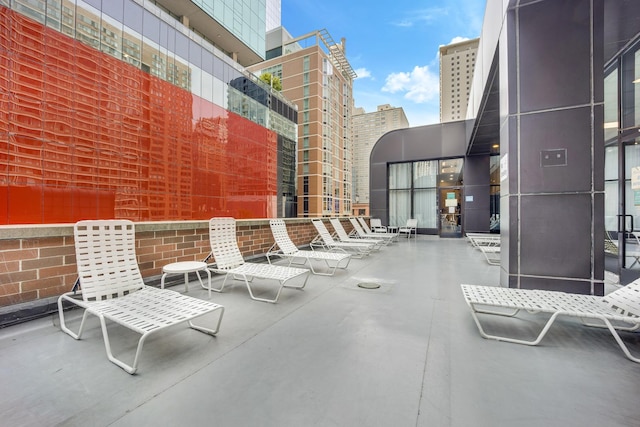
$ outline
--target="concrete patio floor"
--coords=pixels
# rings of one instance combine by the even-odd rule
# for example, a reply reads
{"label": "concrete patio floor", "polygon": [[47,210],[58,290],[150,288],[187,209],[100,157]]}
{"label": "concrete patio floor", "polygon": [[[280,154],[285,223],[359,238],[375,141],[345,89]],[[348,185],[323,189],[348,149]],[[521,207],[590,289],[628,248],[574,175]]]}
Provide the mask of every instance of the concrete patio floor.
{"label": "concrete patio floor", "polygon": [[[463,239],[440,239],[434,236],[420,236],[412,240],[403,239],[362,260],[354,259],[347,270],[339,270],[334,277],[312,276],[304,290],[284,289],[276,305],[251,300],[242,282],[211,298],[227,308],[217,338],[183,327],[166,330],[145,342],[138,373],[132,376],[107,360],[98,320],[92,316],[82,340],[77,341],[60,331],[57,315],[0,330],[0,426],[431,426],[640,426],[640,367],[626,358],[607,330],[585,327],[573,319],[560,319],[537,348],[481,339],[461,293],[459,283],[498,285],[500,267],[492,266]],[[484,318],[489,330],[532,336],[545,320],[528,315],[518,319]],[[126,360],[132,360],[137,336],[115,325],[110,330],[114,352]],[[640,353],[639,334],[622,334],[632,352]],[[189,295],[207,299],[207,292],[195,282],[190,285]],[[373,290],[358,288],[361,282],[375,282],[382,286]],[[79,310],[68,314],[78,320]],[[173,289],[183,292],[181,283]]]}

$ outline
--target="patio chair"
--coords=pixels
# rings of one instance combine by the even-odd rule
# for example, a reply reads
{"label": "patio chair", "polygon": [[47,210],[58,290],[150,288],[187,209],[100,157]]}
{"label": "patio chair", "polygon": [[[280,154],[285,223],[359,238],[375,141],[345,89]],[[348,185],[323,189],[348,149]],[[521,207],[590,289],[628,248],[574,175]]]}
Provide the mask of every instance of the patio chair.
{"label": "patio chair", "polygon": [[350,223],[351,222],[353,229],[352,235],[358,239],[365,239],[378,240],[385,246],[390,244],[395,236],[389,234],[383,233],[373,233],[371,232],[367,233],[362,227],[356,218],[349,218]]}
{"label": "patio chair", "polygon": [[[605,239],[604,243],[605,247],[605,252],[611,255],[618,256],[620,251],[619,246],[618,240],[613,240],[611,236],[609,231],[605,231]],[[625,268],[631,268],[636,264],[640,263],[640,251],[635,250],[629,250],[629,246],[625,246],[625,258],[632,258],[633,262]],[[633,240],[636,247],[640,248],[640,238],[636,235],[632,233],[627,233],[626,241]]]}
{"label": "patio chair", "polygon": [[375,233],[390,234],[395,236],[396,240],[399,235],[398,230],[397,232],[398,227],[392,226],[386,226],[382,225],[381,220],[374,218],[371,219],[371,227],[369,228],[366,222],[363,217],[357,217],[362,227],[366,232],[371,233]]}
{"label": "patio chair", "polygon": [[[383,226],[381,220],[378,218],[371,218],[370,220],[371,230],[374,232],[387,232],[387,227]],[[360,218],[357,219],[363,224],[364,220]]]}
{"label": "patio chair", "polygon": [[311,248],[322,248],[326,250],[331,250],[337,248],[342,249],[351,253],[353,257],[362,258],[370,254],[373,249],[374,245],[363,242],[346,242],[336,241],[331,235],[324,224],[321,219],[313,219],[312,223],[319,234],[314,238],[310,244]]}
{"label": "patio chair", "polygon": [[329,218],[330,223],[337,235],[339,240],[344,243],[367,243],[372,245],[374,251],[380,250],[384,243],[381,239],[357,239],[354,237],[349,236],[349,235],[338,218]]}
{"label": "patio chair", "polygon": [[[302,250],[298,249],[291,239],[287,231],[285,221],[277,218],[270,220],[270,226],[275,242],[266,254],[269,263],[271,263],[271,256],[277,256],[289,259],[289,267],[297,259],[302,261],[301,265],[308,263],[313,274],[322,275],[333,276],[337,268],[346,269],[350,262],[352,256],[341,248],[333,248],[328,251]],[[326,267],[326,272],[316,271],[313,261],[323,262]]]}
{"label": "patio chair", "polygon": [[[290,287],[298,289],[304,288],[308,280],[310,271],[306,269],[260,263],[253,263],[245,262],[237,244],[236,229],[236,222],[234,218],[212,218],[209,222],[209,233],[211,249],[211,253],[207,260],[212,256],[215,261],[215,265],[211,265],[210,269],[216,273],[225,274],[224,280],[220,288],[211,290],[222,293],[227,280],[231,276],[235,279],[244,281],[252,299],[265,302],[276,303],[283,287]],[[256,297],[251,285],[254,278],[275,281],[279,284],[275,297],[271,298]],[[305,275],[303,284],[298,286],[287,286],[288,281]]]}
{"label": "patio chair", "polygon": [[[92,314],[99,318],[108,359],[131,375],[137,371],[140,356],[145,340],[152,334],[168,327],[187,322],[191,328],[212,335],[218,332],[224,311],[224,307],[214,303],[183,295],[175,291],[162,289],[145,285],[141,276],[135,253],[135,232],[133,222],[125,220],[105,220],[101,221],[81,221],[75,224],[74,231],[76,261],[81,291],[71,291],[60,296],[57,301],[61,330],[79,341],[83,332],[87,315]],[[141,335],[133,362],[131,366],[114,356],[111,349],[106,320],[116,323]],[[64,301],[76,305],[84,309],[78,332],[71,331],[66,325],[63,306]],[[194,319],[216,311],[220,312],[211,328],[193,324]]]}
{"label": "patio chair", "polygon": [[417,219],[407,219],[406,224],[405,226],[399,227],[398,231],[400,235],[401,234],[407,234],[407,238],[410,238],[412,233],[414,234],[414,237],[417,237]]}
{"label": "patio chair", "polygon": [[[482,337],[495,340],[528,345],[537,345],[544,337],[556,319],[560,316],[577,317],[587,326],[607,327],[624,353],[631,360],[640,364],[640,358],[632,356],[616,330],[633,331],[640,327],[640,279],[629,284],[603,297],[588,295],[571,294],[557,291],[532,290],[462,284],[461,288],[466,302],[471,309],[472,316]],[[545,313],[552,314],[536,338],[531,340],[524,340],[498,335],[486,334],[478,317],[478,313],[512,317],[524,310],[534,314]],[[588,323],[585,319],[596,322]]]}

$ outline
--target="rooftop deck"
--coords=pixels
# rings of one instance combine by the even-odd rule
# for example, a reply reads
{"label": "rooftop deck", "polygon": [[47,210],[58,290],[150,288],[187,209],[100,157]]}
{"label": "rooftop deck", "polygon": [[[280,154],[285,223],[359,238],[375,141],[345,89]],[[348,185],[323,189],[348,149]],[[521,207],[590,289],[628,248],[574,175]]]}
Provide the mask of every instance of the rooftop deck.
{"label": "rooftop deck", "polygon": [[[354,259],[347,270],[339,270],[334,277],[312,276],[304,290],[284,289],[277,304],[252,301],[241,281],[211,299],[227,307],[219,335],[215,338],[181,326],[158,334],[144,345],[138,373],[132,377],[107,360],[98,320],[92,316],[82,341],[76,341],[59,330],[57,315],[0,330],[0,424],[8,426],[144,426],[148,425],[227,426],[640,426],[640,366],[626,359],[607,330],[585,327],[571,319],[559,319],[539,347],[532,347],[481,339],[460,291],[459,283],[498,285],[499,267],[488,265],[483,256],[462,239],[440,239],[431,235],[409,240],[404,239],[364,259]],[[530,317],[522,319],[490,319],[491,328],[532,334],[541,323]],[[112,348],[127,360],[132,360],[137,336],[113,326]],[[632,351],[640,351],[638,334],[625,333]],[[188,294],[206,299],[208,293],[192,282]],[[380,289],[361,289],[357,285],[362,282],[380,283]],[[173,289],[183,291],[181,283]]]}

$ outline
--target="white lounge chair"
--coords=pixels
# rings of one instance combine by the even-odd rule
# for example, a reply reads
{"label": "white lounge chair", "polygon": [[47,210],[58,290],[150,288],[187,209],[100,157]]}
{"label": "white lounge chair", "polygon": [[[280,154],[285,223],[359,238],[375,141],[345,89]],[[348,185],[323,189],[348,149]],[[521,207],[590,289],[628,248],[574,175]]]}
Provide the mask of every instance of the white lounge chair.
{"label": "white lounge chair", "polygon": [[[191,328],[214,336],[218,332],[224,311],[224,307],[214,303],[183,295],[175,291],[155,288],[144,284],[136,258],[134,223],[126,220],[104,220],[102,221],[81,221],[75,224],[74,232],[76,260],[81,290],[68,292],[58,298],[58,309],[61,329],[75,339],[81,338],[88,314],[92,314],[99,318],[108,359],[130,374],[134,374],[137,370],[142,347],[146,339],[152,334],[174,325],[187,322]],[[141,334],[133,362],[130,366],[113,355],[108,334],[107,320]],[[84,311],[78,332],[71,331],[66,325],[63,307],[65,301],[81,307]],[[192,321],[196,318],[216,311],[220,312],[210,328],[195,325]]]}
{"label": "white lounge chair", "polygon": [[398,230],[399,234],[407,234],[407,238],[410,238],[412,233],[413,233],[415,238],[417,235],[417,219],[407,219],[406,224],[405,226],[399,227],[400,228]]}
{"label": "white lounge chair", "polygon": [[[225,274],[224,280],[220,288],[211,290],[218,292],[223,290],[227,280],[231,275],[235,279],[244,280],[251,298],[255,300],[273,303],[277,302],[283,287],[304,288],[308,280],[310,271],[306,269],[260,263],[251,263],[245,262],[237,244],[236,227],[236,222],[234,218],[212,218],[209,222],[209,233],[211,249],[211,255],[215,261],[215,265],[210,266],[211,270],[217,273]],[[255,296],[251,284],[254,278],[277,281],[279,285],[275,298],[263,298]],[[287,286],[286,283],[290,280],[301,276],[305,276],[303,284],[298,286]]]}
{"label": "white lounge chair", "polygon": [[500,246],[501,238],[499,234],[481,233],[472,233],[470,232],[466,234],[468,240],[474,247],[478,248],[481,246]]}
{"label": "white lounge chair", "polygon": [[500,265],[500,246],[501,240],[500,235],[485,233],[474,233],[468,232],[466,234],[467,238],[471,245],[482,252],[487,262],[491,265]]}
{"label": "white lounge chair", "polygon": [[392,241],[398,239],[400,233],[394,232],[390,232],[388,227],[382,226],[375,229],[369,227],[363,217],[357,217],[358,222],[366,234],[372,234],[390,237]]}
{"label": "white lounge chair", "polygon": [[318,232],[318,235],[314,238],[310,244],[312,248],[322,248],[326,250],[331,250],[335,248],[340,248],[351,253],[355,257],[362,258],[370,254],[373,249],[374,245],[363,242],[344,242],[336,241],[331,235],[324,224],[321,219],[313,219],[312,223]]}
{"label": "white lounge chair", "polygon": [[362,227],[356,218],[349,218],[353,228],[353,231],[351,235],[358,239],[365,239],[380,240],[385,246],[390,244],[394,238],[394,236],[386,233],[375,233],[371,232],[367,233]]}
{"label": "white lounge chair", "polygon": [[501,251],[499,245],[489,246],[485,245],[481,245],[477,247],[483,254],[488,264],[493,265],[500,265],[500,256]]}
{"label": "white lounge chair", "polygon": [[[381,220],[378,218],[371,218],[370,220],[371,230],[374,232],[380,232],[384,233],[388,232],[387,227],[383,225],[382,224]],[[360,218],[358,218],[362,225],[364,221],[365,220],[359,217]]]}
{"label": "white lounge chair", "polygon": [[[553,323],[560,316],[578,317],[587,326],[607,327],[625,355],[632,361],[640,363],[640,358],[632,356],[616,330],[633,331],[640,327],[640,279],[603,297],[588,295],[571,294],[557,291],[531,290],[486,286],[481,286],[462,284],[461,288],[466,302],[471,309],[472,316],[483,338],[528,345],[536,345],[542,340]],[[524,340],[498,335],[486,334],[480,322],[478,313],[513,317],[521,310],[525,310],[531,313],[547,313],[551,315],[536,338],[531,340]],[[585,319],[598,322],[599,323],[587,323]]]}
{"label": "white lounge chair", "polygon": [[350,237],[349,235],[343,227],[339,219],[335,218],[330,218],[329,220],[334,230],[337,235],[339,240],[344,243],[366,243],[372,245],[373,250],[379,250],[385,243],[380,239],[363,239]]}
{"label": "white lounge chair", "polygon": [[[285,222],[280,219],[271,219],[270,226],[275,242],[266,254],[269,263],[271,263],[271,257],[275,256],[287,258],[290,266],[297,259],[302,261],[302,266],[308,262],[313,274],[333,276],[337,268],[346,269],[350,262],[352,256],[341,248],[334,248],[327,251],[303,250],[298,249],[291,239],[287,231]],[[323,262],[326,267],[326,272],[316,271],[313,261]]]}

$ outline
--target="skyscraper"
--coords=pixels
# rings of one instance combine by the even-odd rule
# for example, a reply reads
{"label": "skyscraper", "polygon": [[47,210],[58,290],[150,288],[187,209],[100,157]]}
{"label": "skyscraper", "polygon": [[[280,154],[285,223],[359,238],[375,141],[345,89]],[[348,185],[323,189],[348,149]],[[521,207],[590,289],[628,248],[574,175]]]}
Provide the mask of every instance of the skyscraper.
{"label": "skyscraper", "polygon": [[266,32],[270,31],[281,26],[281,0],[266,0]]}
{"label": "skyscraper", "polygon": [[393,130],[410,126],[402,107],[394,107],[388,104],[377,106],[377,111],[368,113],[362,108],[355,108],[352,119],[353,131],[353,192],[354,198],[353,215],[369,215],[369,160],[372,148],[381,135]]}
{"label": "skyscraper", "polygon": [[298,217],[337,216],[351,215],[352,182],[352,133],[351,124],[352,104],[352,84],[356,75],[346,58],[344,38],[336,44],[326,30],[315,31],[294,39],[281,27],[268,33],[267,61],[247,68],[258,75],[268,72],[280,79],[282,84],[282,94],[298,106],[298,154],[297,187]]}
{"label": "skyscraper", "polygon": [[465,119],[470,90],[479,42],[478,38],[440,47],[440,122],[446,122]]}

